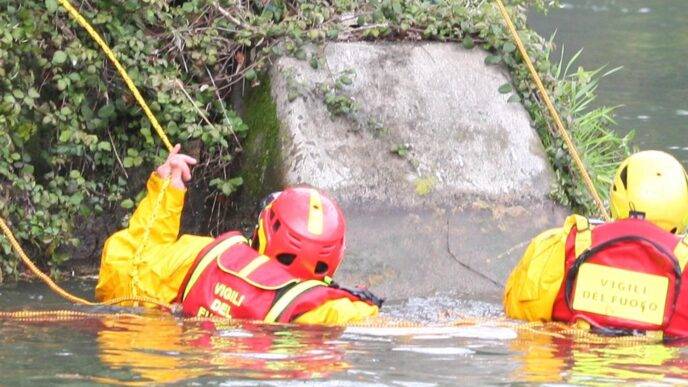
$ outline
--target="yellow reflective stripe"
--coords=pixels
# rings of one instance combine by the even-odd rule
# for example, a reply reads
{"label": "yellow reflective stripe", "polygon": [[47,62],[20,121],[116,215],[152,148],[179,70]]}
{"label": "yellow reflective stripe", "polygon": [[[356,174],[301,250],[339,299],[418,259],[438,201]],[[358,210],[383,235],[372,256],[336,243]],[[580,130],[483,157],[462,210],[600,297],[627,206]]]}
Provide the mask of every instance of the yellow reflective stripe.
{"label": "yellow reflective stripe", "polygon": [[247,241],[243,236],[234,236],[223,241],[214,247],[206,254],[195,268],[187,284],[183,294],[182,301],[186,298],[190,290],[208,265],[226,250],[234,244]]}
{"label": "yellow reflective stripe", "polygon": [[255,287],[266,290],[277,290],[283,288],[288,285],[298,282],[298,279],[294,278],[283,283],[272,286],[267,286],[263,284],[253,281],[247,277],[241,276],[239,272],[233,271],[222,265],[222,261],[218,261],[218,266],[222,271],[226,273],[234,276],[246,282]]}
{"label": "yellow reflective stripe", "polygon": [[277,320],[284,311],[298,296],[311,289],[318,286],[326,286],[326,284],[317,280],[307,280],[296,285],[285,293],[282,297],[280,297],[264,318],[264,322],[276,322]]}
{"label": "yellow reflective stripe", "polygon": [[575,254],[577,258],[586,250],[592,245],[592,238],[590,224],[588,219],[584,217],[580,216],[576,216],[576,224],[577,232],[575,240]]}
{"label": "yellow reflective stripe", "polygon": [[310,196],[308,219],[308,224],[307,228],[310,233],[316,235],[322,235],[324,223],[323,219],[323,215],[322,200],[321,196],[317,190],[313,189],[312,188]]}
{"label": "yellow reflective stripe", "polygon": [[242,277],[246,277],[250,275],[254,271],[265,263],[269,261],[270,258],[264,255],[260,255],[254,259],[242,269],[238,272],[238,276]]}
{"label": "yellow reflective stripe", "polygon": [[674,250],[674,254],[678,261],[681,271],[683,271],[685,267],[688,262],[688,235],[686,235],[676,246]]}

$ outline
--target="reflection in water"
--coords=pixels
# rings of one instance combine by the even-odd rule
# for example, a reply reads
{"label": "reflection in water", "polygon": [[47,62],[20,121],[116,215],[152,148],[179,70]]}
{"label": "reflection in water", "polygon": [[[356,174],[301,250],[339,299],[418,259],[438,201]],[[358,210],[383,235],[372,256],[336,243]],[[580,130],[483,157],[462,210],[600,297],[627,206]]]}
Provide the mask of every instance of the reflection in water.
{"label": "reflection in water", "polygon": [[145,382],[174,382],[207,377],[250,379],[298,379],[321,378],[346,369],[348,365],[342,360],[345,347],[329,345],[329,341],[337,339],[341,333],[341,329],[310,328],[294,329],[288,326],[230,322],[193,321],[182,322],[171,317],[156,319],[139,318],[107,319],[103,321],[106,328],[97,333],[100,360],[114,369],[127,369],[139,375]]}
{"label": "reflection in water", "polygon": [[615,341],[611,339],[606,343],[600,343],[599,337],[592,343],[584,337],[563,337],[553,334],[558,329],[552,328],[543,330],[522,332],[517,340],[510,342],[510,348],[517,353],[520,361],[520,367],[514,371],[514,378],[528,382],[562,382],[578,384],[602,384],[617,385],[630,382],[662,381],[666,382],[682,380],[688,376],[688,369],[685,358],[680,347],[669,346],[658,342],[640,340],[636,341]]}
{"label": "reflection in water", "polygon": [[[59,321],[48,319],[18,320],[0,319],[0,385],[77,383],[143,384],[164,383],[265,385],[290,381],[322,381],[344,385],[450,385],[460,383],[470,385],[532,383],[617,385],[628,382],[682,383],[688,376],[688,347],[661,344],[652,339],[629,341],[570,335],[563,324],[538,325],[517,323],[500,318],[497,305],[438,296],[392,304],[381,318],[363,326],[336,328],[264,324],[245,322],[184,320],[161,314],[119,316],[111,314],[122,309],[82,309],[95,314],[91,317]],[[18,304],[27,309],[38,309],[46,299],[25,300],[31,295],[48,295],[21,283],[16,289],[0,288],[0,310],[15,310]],[[69,306],[56,300],[50,307],[60,309]],[[458,313],[446,313],[447,308]]]}
{"label": "reflection in water", "polygon": [[420,383],[449,384],[460,380],[467,384],[526,383],[620,384],[625,382],[678,381],[688,377],[687,355],[683,347],[666,345],[646,340],[627,341],[610,340],[604,345],[598,336],[594,340],[565,333],[560,326],[547,325],[536,329],[528,325],[492,318],[458,321],[454,325],[417,327],[408,323],[395,326],[336,328],[257,324],[246,322],[182,320],[167,315],[139,316],[104,316],[66,321],[34,321],[0,320],[0,374],[6,384],[28,383],[85,382],[132,384],[242,381],[261,384],[274,380],[332,380],[342,383]]}

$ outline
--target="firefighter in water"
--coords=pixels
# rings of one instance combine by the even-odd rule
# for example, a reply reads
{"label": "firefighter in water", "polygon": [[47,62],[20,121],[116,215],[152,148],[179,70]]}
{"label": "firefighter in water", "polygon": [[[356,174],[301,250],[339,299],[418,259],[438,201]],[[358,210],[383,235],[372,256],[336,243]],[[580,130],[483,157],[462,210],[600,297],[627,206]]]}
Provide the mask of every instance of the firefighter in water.
{"label": "firefighter in water", "polygon": [[[102,301],[124,296],[147,296],[169,303],[180,302],[185,316],[214,316],[260,320],[268,322],[291,322],[313,324],[342,324],[376,315],[383,300],[364,290],[342,288],[330,280],[343,258],[346,225],[342,211],[335,202],[316,189],[303,187],[289,188],[279,194],[275,194],[262,210],[253,236],[249,241],[238,232],[228,232],[216,238],[191,235],[178,236],[185,195],[185,183],[191,179],[190,167],[196,164],[196,160],[179,152],[178,144],[164,163],[153,172],[147,184],[148,192],[130,219],[129,227],[110,236],[104,245],[98,283],[96,287],[96,298]],[[135,257],[163,181],[167,176],[171,179],[169,188],[165,192],[150,232],[149,240],[139,258]]]}
{"label": "firefighter in water", "polygon": [[657,151],[644,151],[632,155],[622,163],[616,173],[610,194],[613,222],[595,225],[582,216],[574,215],[567,218],[563,227],[546,231],[534,238],[521,259],[508,278],[505,288],[503,302],[506,313],[509,317],[531,321],[549,321],[578,322],[599,331],[623,333],[638,331],[662,331],[665,338],[688,337],[688,275],[684,275],[684,268],[688,259],[688,237],[682,238],[688,223],[688,178],[682,165],[669,154]]}

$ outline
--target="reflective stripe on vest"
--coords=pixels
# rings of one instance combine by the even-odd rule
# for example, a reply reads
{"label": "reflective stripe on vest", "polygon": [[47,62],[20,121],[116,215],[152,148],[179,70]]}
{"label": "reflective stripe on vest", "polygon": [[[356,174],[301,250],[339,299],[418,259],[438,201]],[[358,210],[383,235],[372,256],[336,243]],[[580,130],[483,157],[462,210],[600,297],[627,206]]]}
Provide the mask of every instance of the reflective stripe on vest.
{"label": "reflective stripe on vest", "polygon": [[219,269],[225,273],[232,275],[240,279],[257,288],[265,290],[278,290],[294,283],[300,282],[297,278],[293,278],[288,281],[271,286],[266,285],[255,281],[249,278],[252,273],[264,264],[270,261],[270,257],[263,255],[258,255],[250,262],[240,270],[238,272],[225,267],[219,259],[217,263]]}
{"label": "reflective stripe on vest", "polygon": [[239,277],[246,278],[261,266],[270,260],[270,258],[264,255],[260,255],[255,258],[248,264],[237,273]]}
{"label": "reflective stripe on vest", "polygon": [[315,280],[309,280],[297,284],[290,289],[282,296],[278,300],[266,315],[264,319],[265,322],[276,322],[287,307],[298,297],[307,291],[318,286],[326,286],[326,284],[321,281]]}
{"label": "reflective stripe on vest", "polygon": [[182,301],[186,298],[189,292],[203,272],[207,266],[223,253],[226,250],[237,243],[246,242],[246,239],[242,236],[238,235],[227,239],[219,243],[215,246],[205,255],[194,269],[194,271],[186,285],[182,299]]}

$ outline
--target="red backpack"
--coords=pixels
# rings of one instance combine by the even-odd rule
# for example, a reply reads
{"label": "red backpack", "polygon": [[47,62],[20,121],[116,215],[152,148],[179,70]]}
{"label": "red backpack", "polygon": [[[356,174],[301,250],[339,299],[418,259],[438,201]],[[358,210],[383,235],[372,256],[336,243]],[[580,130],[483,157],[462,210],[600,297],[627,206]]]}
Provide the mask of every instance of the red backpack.
{"label": "red backpack", "polygon": [[688,278],[684,279],[683,269],[688,258],[688,238],[682,240],[675,235],[667,232],[647,221],[638,219],[627,219],[604,224],[591,229],[588,221],[578,223],[567,238],[564,280],[555,301],[552,316],[554,320],[569,322],[584,320],[596,328],[625,330],[664,331],[666,337],[688,337]]}

